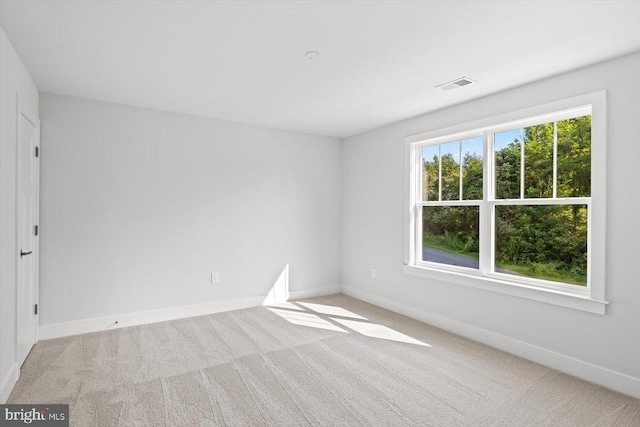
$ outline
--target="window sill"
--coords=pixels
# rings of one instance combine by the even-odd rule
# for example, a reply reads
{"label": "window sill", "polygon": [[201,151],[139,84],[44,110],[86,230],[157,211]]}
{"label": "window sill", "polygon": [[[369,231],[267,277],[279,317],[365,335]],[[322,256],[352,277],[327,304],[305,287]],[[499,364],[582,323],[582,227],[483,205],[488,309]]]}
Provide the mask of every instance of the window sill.
{"label": "window sill", "polygon": [[456,284],[490,291],[551,304],[588,312],[602,315],[606,314],[607,301],[598,300],[585,296],[557,290],[541,288],[509,281],[498,278],[434,268],[410,265],[404,265],[404,273],[439,280]]}

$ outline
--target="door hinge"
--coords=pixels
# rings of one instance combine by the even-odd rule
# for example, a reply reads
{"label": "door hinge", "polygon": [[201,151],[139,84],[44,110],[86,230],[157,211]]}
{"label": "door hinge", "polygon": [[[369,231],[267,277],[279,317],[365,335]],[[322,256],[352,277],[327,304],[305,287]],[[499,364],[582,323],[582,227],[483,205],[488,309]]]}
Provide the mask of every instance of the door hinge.
{"label": "door hinge", "polygon": [[37,315],[38,315],[38,304],[35,304],[34,309],[34,314]]}
{"label": "door hinge", "polygon": [[34,227],[34,235],[37,236],[39,235],[39,227],[40,226],[36,225]]}
{"label": "door hinge", "polygon": [[39,148],[37,145],[35,148],[35,157],[39,157]]}

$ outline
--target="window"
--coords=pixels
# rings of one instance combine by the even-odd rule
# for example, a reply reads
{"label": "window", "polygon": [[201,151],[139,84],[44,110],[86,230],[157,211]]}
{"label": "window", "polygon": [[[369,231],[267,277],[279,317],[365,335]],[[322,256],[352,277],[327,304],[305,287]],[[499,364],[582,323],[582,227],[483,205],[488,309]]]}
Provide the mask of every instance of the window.
{"label": "window", "polygon": [[605,93],[597,93],[506,115],[472,124],[455,127],[408,138],[410,203],[406,230],[408,243],[405,270],[410,273],[433,276],[464,284],[600,313],[604,314],[604,196],[605,160],[604,143]]}
{"label": "window", "polygon": [[479,229],[480,207],[483,197],[483,150],[484,142],[482,136],[473,136],[464,139],[433,144],[420,145],[421,161],[420,177],[422,198],[416,210],[422,225],[421,239],[422,249],[419,253],[422,261],[452,265],[475,269],[479,269]]}

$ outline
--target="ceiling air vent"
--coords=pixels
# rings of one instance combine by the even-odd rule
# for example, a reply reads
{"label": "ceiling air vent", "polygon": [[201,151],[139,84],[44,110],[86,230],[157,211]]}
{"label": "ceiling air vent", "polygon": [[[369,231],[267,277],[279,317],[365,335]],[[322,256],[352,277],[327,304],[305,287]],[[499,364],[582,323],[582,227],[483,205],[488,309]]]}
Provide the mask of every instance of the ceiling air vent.
{"label": "ceiling air vent", "polygon": [[455,89],[475,83],[475,81],[470,79],[466,77],[462,77],[453,81],[436,86],[436,88],[440,89],[444,91],[449,91]]}

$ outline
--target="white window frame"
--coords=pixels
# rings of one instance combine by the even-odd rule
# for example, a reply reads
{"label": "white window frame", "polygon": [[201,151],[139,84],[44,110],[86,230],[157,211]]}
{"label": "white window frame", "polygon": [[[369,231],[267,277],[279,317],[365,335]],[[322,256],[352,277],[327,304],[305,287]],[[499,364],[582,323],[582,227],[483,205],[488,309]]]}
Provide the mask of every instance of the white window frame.
{"label": "white window frame", "polygon": [[[471,122],[406,137],[406,185],[407,191],[405,218],[405,248],[404,271],[410,274],[482,289],[604,315],[608,303],[605,299],[606,187],[606,90],[592,93]],[[554,122],[584,115],[592,115],[591,139],[591,197],[571,198],[544,198],[495,199],[494,182],[487,177],[490,167],[495,180],[493,135],[501,131]],[[588,219],[587,243],[588,255],[587,286],[579,286],[494,272],[495,248],[495,205],[560,205],[576,204],[587,205]],[[422,165],[421,148],[426,146],[474,137],[483,135],[483,200],[462,200],[421,202],[421,173]],[[421,206],[480,206],[479,230],[480,248],[479,270],[426,261],[422,261],[422,222],[419,216]],[[554,184],[556,179],[554,167]]]}

